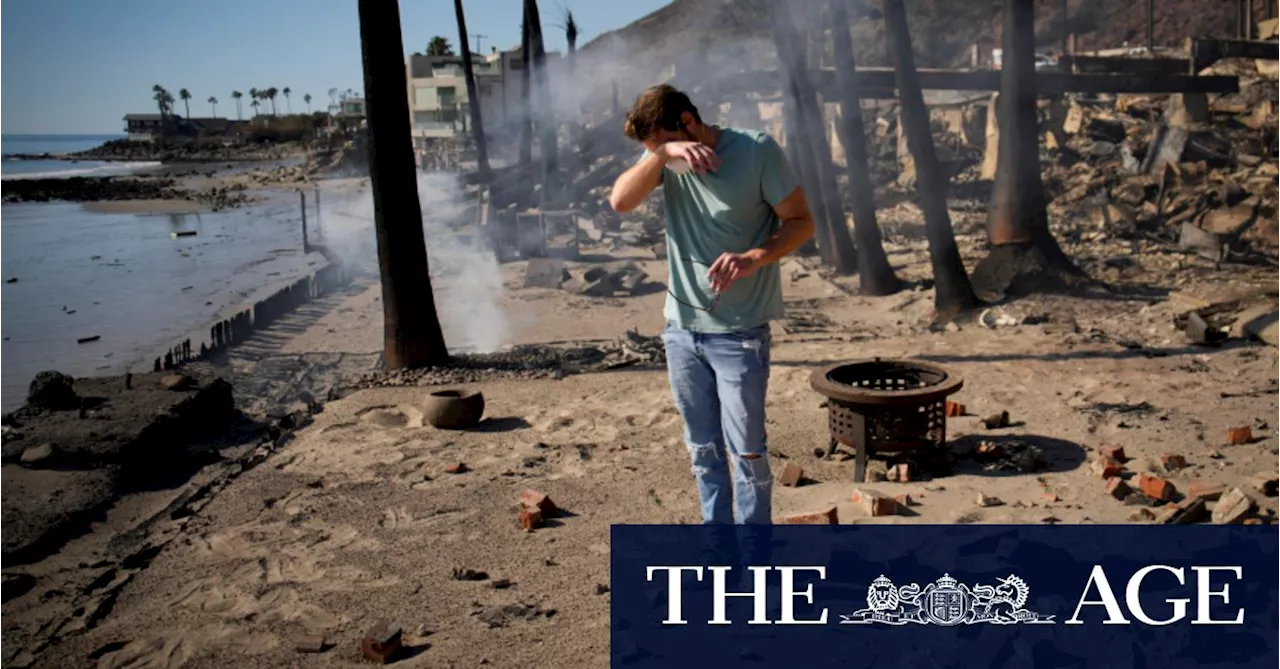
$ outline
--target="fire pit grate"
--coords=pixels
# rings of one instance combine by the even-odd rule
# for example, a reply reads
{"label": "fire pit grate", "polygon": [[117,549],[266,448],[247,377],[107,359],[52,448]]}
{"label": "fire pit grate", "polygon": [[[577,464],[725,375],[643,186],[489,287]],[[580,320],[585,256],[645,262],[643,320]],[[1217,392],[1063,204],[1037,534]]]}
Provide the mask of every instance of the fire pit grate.
{"label": "fire pit grate", "polygon": [[855,481],[865,481],[867,459],[874,454],[895,454],[912,458],[925,469],[934,469],[946,460],[945,400],[963,386],[963,379],[935,365],[911,360],[886,360],[878,358],[839,364],[815,370],[810,385],[827,399],[829,433],[828,457],[842,444],[855,450]]}

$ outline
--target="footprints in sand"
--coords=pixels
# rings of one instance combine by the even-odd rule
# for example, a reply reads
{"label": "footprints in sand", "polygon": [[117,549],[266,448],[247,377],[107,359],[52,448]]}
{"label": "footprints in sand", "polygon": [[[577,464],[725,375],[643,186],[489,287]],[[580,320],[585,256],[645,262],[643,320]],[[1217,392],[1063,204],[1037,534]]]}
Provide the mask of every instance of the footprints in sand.
{"label": "footprints in sand", "polygon": [[185,665],[197,652],[207,647],[216,646],[220,652],[230,652],[245,655],[258,655],[276,650],[281,642],[272,634],[250,631],[224,624],[212,624],[199,629],[164,632],[131,642],[118,649],[108,651],[99,656],[98,669],[177,669]]}
{"label": "footprints in sand", "polygon": [[362,535],[354,528],[313,521],[296,524],[281,522],[259,522],[255,521],[198,537],[194,542],[196,549],[202,557],[225,560],[240,560],[284,554],[303,555],[319,550],[372,551],[381,548],[381,543],[373,538]]}

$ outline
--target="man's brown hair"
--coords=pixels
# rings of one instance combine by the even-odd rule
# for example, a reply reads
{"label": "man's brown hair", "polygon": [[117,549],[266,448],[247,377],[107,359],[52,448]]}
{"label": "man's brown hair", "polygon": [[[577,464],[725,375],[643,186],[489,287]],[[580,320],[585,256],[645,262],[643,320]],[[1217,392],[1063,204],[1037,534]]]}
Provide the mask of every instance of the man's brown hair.
{"label": "man's brown hair", "polygon": [[624,126],[624,134],[632,140],[643,142],[654,136],[658,130],[677,131],[681,126],[681,118],[685,112],[691,113],[694,119],[701,123],[699,113],[686,94],[669,85],[663,84],[647,89],[637,97],[627,114]]}

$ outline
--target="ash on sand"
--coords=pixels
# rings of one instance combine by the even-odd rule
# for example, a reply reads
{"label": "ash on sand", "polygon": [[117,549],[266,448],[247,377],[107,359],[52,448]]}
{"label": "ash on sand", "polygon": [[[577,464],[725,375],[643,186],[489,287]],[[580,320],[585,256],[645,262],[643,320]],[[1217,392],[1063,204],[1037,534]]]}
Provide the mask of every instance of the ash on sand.
{"label": "ash on sand", "polygon": [[445,366],[407,370],[383,371],[367,374],[355,385],[357,389],[384,387],[421,386],[467,383],[498,380],[561,378],[566,375],[588,373],[628,367],[657,368],[665,365],[665,351],[660,337],[650,337],[629,331],[624,338],[596,345],[565,346],[525,345],[494,353],[457,355]]}

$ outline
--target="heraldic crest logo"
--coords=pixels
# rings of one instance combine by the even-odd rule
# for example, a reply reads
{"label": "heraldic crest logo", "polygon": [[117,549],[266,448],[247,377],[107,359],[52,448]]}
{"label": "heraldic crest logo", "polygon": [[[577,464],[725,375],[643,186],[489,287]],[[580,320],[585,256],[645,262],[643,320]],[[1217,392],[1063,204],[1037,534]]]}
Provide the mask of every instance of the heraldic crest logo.
{"label": "heraldic crest logo", "polygon": [[915,583],[897,587],[883,574],[873,581],[867,591],[867,608],[842,616],[841,624],[870,624],[877,623],[893,625],[920,624],[933,624],[945,626],[980,624],[1055,624],[1052,617],[1024,609],[1030,590],[1026,582],[1014,575],[999,579],[996,585],[977,585],[972,588],[945,574],[934,582],[926,585],[923,589]]}

